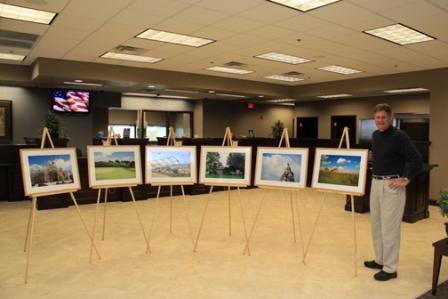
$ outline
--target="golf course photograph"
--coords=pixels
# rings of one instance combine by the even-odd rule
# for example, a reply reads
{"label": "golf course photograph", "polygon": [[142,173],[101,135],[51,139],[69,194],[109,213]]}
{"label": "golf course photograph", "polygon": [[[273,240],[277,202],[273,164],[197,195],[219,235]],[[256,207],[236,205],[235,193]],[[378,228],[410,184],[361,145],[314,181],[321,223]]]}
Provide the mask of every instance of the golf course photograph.
{"label": "golf course photograph", "polygon": [[91,186],[99,185],[104,186],[135,184],[141,183],[141,169],[139,150],[137,147],[131,146],[112,146],[108,147],[92,146],[88,148],[89,168],[89,178]]}

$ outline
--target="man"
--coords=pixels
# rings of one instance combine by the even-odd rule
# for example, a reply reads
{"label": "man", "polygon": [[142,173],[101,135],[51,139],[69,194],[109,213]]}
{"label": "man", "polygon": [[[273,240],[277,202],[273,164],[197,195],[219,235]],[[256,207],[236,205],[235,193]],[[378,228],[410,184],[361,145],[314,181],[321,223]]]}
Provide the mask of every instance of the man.
{"label": "man", "polygon": [[416,148],[404,132],[392,126],[392,110],[388,104],[378,104],[374,110],[374,119],[377,129],[372,136],[373,172],[370,200],[371,225],[375,256],[375,260],[363,262],[367,268],[381,270],[373,276],[377,281],[385,281],[397,277],[397,269],[399,256],[400,238],[400,227],[405,205],[405,195],[406,187],[413,178],[418,174],[422,167],[422,159]]}

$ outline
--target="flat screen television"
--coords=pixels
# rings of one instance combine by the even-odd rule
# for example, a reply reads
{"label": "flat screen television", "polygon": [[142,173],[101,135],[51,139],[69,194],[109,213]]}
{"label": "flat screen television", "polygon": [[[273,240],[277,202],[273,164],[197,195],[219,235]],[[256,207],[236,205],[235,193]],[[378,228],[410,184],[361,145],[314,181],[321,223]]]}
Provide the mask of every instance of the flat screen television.
{"label": "flat screen television", "polygon": [[56,112],[65,113],[78,113],[82,114],[89,113],[90,109],[90,91],[69,90],[59,89],[52,91],[52,111]]}

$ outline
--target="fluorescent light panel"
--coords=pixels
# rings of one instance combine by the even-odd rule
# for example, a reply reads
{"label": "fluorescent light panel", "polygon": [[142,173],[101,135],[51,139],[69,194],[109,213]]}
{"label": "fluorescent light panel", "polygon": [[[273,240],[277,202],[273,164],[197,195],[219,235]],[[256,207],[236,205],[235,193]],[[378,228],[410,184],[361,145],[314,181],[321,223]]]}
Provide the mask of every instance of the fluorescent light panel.
{"label": "fluorescent light panel", "polygon": [[421,88],[406,88],[408,89],[404,89],[386,90],[383,92],[387,93],[404,93],[421,92],[427,92],[428,90],[429,89]]}
{"label": "fluorescent light panel", "polygon": [[295,9],[305,12],[310,10],[330,4],[336,2],[341,1],[339,0],[269,0],[267,1],[276,3]]}
{"label": "fluorescent light panel", "polygon": [[44,24],[50,24],[57,14],[56,13],[39,10],[32,9],[18,6],[0,3],[0,17],[12,19],[37,23]]}
{"label": "fluorescent light panel", "polygon": [[427,41],[434,40],[434,38],[408,27],[401,24],[396,24],[388,26],[375,29],[364,31],[366,33],[392,42],[401,45],[405,45],[423,42]]}
{"label": "fluorescent light panel", "polygon": [[295,102],[295,99],[285,98],[281,99],[278,99],[268,100],[268,102],[277,103],[286,103]]}
{"label": "fluorescent light panel", "polygon": [[155,63],[160,61],[164,59],[160,58],[156,58],[145,56],[134,55],[118,53],[111,52],[107,52],[100,57],[105,58],[107,58],[121,60],[150,63]]}
{"label": "fluorescent light panel", "polygon": [[316,97],[326,99],[333,98],[340,98],[353,96],[350,94],[333,94],[331,95],[325,95],[318,96]]}
{"label": "fluorescent light panel", "polygon": [[303,78],[299,78],[290,76],[280,75],[271,75],[269,76],[265,76],[265,78],[275,80],[285,81],[290,82],[295,82],[304,80]]}
{"label": "fluorescent light panel", "polygon": [[147,39],[157,41],[169,43],[182,45],[194,47],[200,47],[206,45],[215,41],[215,40],[208,39],[204,38],[191,36],[180,34],[157,30],[153,29],[149,29],[144,32],[138,35],[137,34],[137,38]]}
{"label": "fluorescent light panel", "polygon": [[221,93],[217,93],[215,95],[222,96],[231,97],[240,98],[244,98],[247,96],[234,94]]}
{"label": "fluorescent light panel", "polygon": [[358,73],[361,73],[362,71],[349,68],[336,65],[329,65],[331,66],[327,66],[319,68],[319,70],[320,70],[337,73],[346,75]]}
{"label": "fluorescent light panel", "polygon": [[75,82],[77,81],[72,82],[70,81],[66,81],[62,83],[65,83],[63,84],[69,85],[73,85],[86,86],[99,87],[103,86],[103,84],[97,83],[80,82]]}
{"label": "fluorescent light panel", "polygon": [[240,69],[217,66],[213,66],[215,67],[210,67],[205,69],[211,71],[228,73],[235,74],[243,75],[255,72],[253,71]]}
{"label": "fluorescent light panel", "polygon": [[7,53],[0,53],[0,59],[9,60],[18,61],[22,61],[24,60],[26,56],[22,55]]}
{"label": "fluorescent light panel", "polygon": [[267,53],[255,56],[257,58],[281,62],[295,65],[298,64],[309,62],[310,60],[303,58],[295,56],[280,53],[274,52],[270,52],[268,53]]}

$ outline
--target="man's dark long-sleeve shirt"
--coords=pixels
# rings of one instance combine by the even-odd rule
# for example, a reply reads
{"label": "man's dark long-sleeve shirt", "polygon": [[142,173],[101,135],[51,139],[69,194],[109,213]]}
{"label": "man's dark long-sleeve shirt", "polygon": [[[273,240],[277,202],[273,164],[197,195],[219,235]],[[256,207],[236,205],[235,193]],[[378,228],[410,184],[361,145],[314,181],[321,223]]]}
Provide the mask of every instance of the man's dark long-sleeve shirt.
{"label": "man's dark long-sleeve shirt", "polygon": [[373,171],[373,175],[398,175],[411,179],[415,178],[422,169],[422,159],[420,154],[417,150],[415,146],[410,140],[407,134],[402,131],[391,126],[391,127],[382,132],[378,130],[375,131],[372,136]]}

